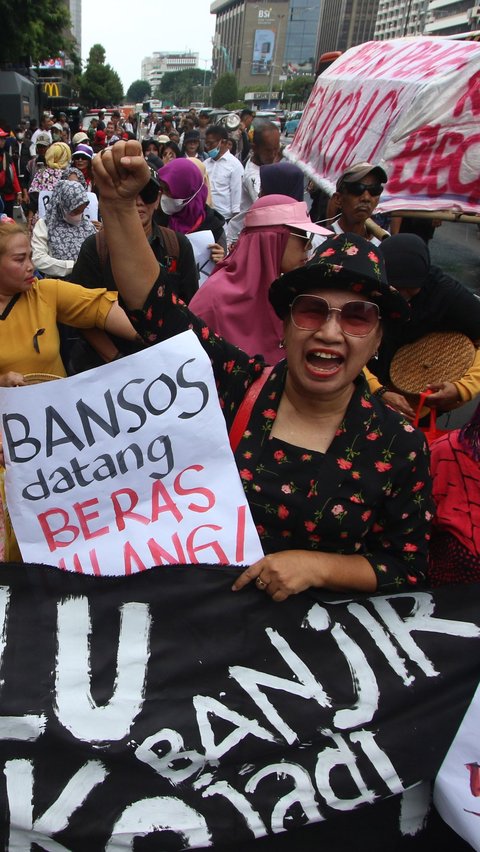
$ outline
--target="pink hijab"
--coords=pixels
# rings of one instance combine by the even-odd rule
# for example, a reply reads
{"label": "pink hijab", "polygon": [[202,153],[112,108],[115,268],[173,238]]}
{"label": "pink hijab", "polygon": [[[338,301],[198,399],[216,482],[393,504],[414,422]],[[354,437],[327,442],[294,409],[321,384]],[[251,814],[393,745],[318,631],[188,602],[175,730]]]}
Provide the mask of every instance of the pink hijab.
{"label": "pink hijab", "polygon": [[[288,196],[272,195],[259,198],[247,212],[246,225],[231,253],[224,259],[191,300],[189,308],[204,320],[210,328],[249,354],[262,354],[268,363],[276,364],[281,358],[280,342],[283,336],[283,323],[276,315],[268,299],[268,290],[272,282],[280,275],[282,258],[289,238],[291,227],[284,224],[257,224],[257,219],[286,220],[275,215],[275,206],[293,204],[298,206],[298,202]],[[255,215],[258,210],[263,210],[259,217]]]}

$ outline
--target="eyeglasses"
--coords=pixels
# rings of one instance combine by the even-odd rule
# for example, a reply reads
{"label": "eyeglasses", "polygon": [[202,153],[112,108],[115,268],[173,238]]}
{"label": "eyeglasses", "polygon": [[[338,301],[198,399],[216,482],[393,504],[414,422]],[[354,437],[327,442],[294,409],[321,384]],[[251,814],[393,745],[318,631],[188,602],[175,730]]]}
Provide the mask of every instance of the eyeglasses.
{"label": "eyeglasses", "polygon": [[313,237],[313,233],[307,234],[309,233],[289,232],[291,236],[297,237],[306,241],[305,244],[305,251],[307,251],[312,247]]}
{"label": "eyeglasses", "polygon": [[73,158],[73,159],[77,161],[82,160],[87,160],[91,159],[86,155],[80,154],[75,154]]}
{"label": "eyeglasses", "polygon": [[159,187],[152,181],[150,181],[140,190],[139,195],[144,204],[150,204],[154,203],[157,199],[159,194]]}
{"label": "eyeglasses", "polygon": [[364,337],[376,328],[380,317],[378,306],[374,303],[360,300],[347,301],[341,308],[332,308],[324,298],[313,295],[299,295],[293,301],[290,307],[291,318],[294,326],[300,330],[318,331],[324,326],[333,312],[337,312],[339,316],[339,321],[342,332],[349,336]]}
{"label": "eyeglasses", "polygon": [[350,194],[357,196],[361,196],[367,190],[372,197],[377,197],[381,195],[383,191],[383,187],[381,183],[372,184],[368,184],[361,182],[344,183],[343,189]]}

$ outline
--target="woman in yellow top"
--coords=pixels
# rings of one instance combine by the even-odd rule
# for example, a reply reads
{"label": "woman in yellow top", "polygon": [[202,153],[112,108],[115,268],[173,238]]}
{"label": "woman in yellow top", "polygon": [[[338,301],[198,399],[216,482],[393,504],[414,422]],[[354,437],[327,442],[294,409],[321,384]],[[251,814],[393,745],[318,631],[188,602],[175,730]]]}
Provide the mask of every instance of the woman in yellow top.
{"label": "woman in yellow top", "polygon": [[[60,342],[57,321],[80,328],[98,327],[119,336],[135,339],[136,333],[116,300],[117,294],[101,289],[88,289],[62,280],[48,279],[37,280],[34,276],[30,242],[23,228],[11,221],[0,222],[0,386],[25,386],[25,374],[39,372],[64,377],[66,373],[60,354]],[[4,510],[3,453],[0,445],[0,559],[17,561],[21,559],[8,516]]]}
{"label": "woman in yellow top", "polygon": [[0,386],[25,385],[24,374],[41,372],[65,377],[66,373],[60,354],[60,340],[56,321],[79,328],[98,327],[119,336],[134,339],[136,335],[126,316],[117,303],[117,295],[102,289],[88,289],[62,280],[48,279],[37,280],[33,275],[34,269],[31,258],[30,242],[23,228],[12,222],[0,222]]}

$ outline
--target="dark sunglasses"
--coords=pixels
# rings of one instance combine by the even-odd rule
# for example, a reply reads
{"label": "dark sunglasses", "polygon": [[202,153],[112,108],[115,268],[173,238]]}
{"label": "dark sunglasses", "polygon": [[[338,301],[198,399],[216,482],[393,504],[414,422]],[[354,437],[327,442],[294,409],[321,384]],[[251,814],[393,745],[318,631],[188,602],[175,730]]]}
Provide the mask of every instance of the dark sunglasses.
{"label": "dark sunglasses", "polygon": [[144,204],[149,204],[154,203],[158,199],[159,191],[159,187],[153,181],[149,181],[140,191],[139,194]]}
{"label": "dark sunglasses", "polygon": [[80,154],[75,154],[73,158],[73,159],[77,161],[82,160],[87,160],[91,159],[86,155]]}
{"label": "dark sunglasses", "polygon": [[356,196],[361,196],[367,190],[372,197],[377,197],[381,195],[383,191],[383,186],[381,183],[373,184],[366,184],[362,182],[353,182],[344,184],[344,187],[347,192]]}
{"label": "dark sunglasses", "polygon": [[379,310],[377,305],[368,301],[356,300],[348,301],[340,308],[332,308],[324,298],[313,295],[300,295],[295,298],[290,307],[291,318],[294,326],[300,330],[319,331],[328,320],[333,312],[337,312],[339,316],[339,321],[342,332],[350,336],[359,337],[366,336],[375,329],[380,318]]}

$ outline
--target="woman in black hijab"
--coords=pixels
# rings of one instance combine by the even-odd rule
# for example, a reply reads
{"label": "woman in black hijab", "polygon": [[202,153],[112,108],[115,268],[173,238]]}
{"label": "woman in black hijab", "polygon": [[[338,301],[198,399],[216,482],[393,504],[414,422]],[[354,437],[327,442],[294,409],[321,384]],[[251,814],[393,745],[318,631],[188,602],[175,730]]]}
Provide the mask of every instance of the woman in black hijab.
{"label": "woman in black hijab", "polygon": [[304,201],[304,175],[299,167],[285,161],[279,163],[260,165],[260,177],[261,187],[260,196],[281,194],[282,195],[287,195],[298,201]]}
{"label": "woman in black hijab", "polygon": [[[419,236],[411,234],[398,234],[383,241],[379,250],[383,253],[389,283],[398,289],[409,304],[411,312],[409,322],[395,324],[385,320],[384,333],[377,359],[368,365],[374,376],[369,377],[370,389],[399,411],[412,418],[415,413],[407,399],[392,389],[390,378],[390,366],[397,349],[409,343],[413,343],[431,332],[459,332],[470,338],[476,346],[480,343],[480,300],[467,287],[445,273],[438,267],[431,264],[428,247]],[[453,409],[475,397],[480,391],[480,354],[477,350],[474,362],[466,374],[456,382],[445,381],[438,385],[428,399],[428,404],[443,412]]]}

